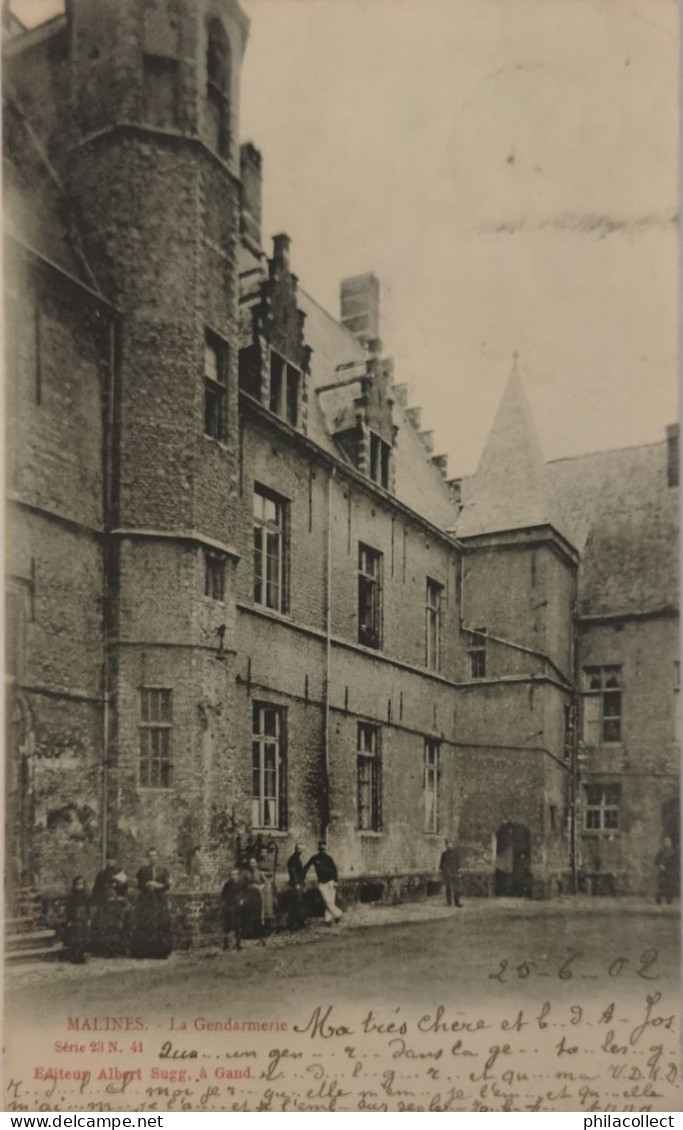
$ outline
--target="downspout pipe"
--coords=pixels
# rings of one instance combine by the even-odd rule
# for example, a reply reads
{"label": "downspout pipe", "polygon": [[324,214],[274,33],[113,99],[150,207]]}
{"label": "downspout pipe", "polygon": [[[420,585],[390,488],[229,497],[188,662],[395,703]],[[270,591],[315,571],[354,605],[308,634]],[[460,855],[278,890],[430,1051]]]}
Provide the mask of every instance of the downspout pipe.
{"label": "downspout pipe", "polygon": [[333,481],[336,476],[336,468],[332,467],[327,480],[326,569],[325,602],[325,669],[324,692],[324,730],[323,753],[323,805],[321,834],[326,839],[330,822],[330,765],[331,719],[330,699],[331,695],[331,644],[332,622],[332,493]]}
{"label": "downspout pipe", "polygon": [[112,718],[111,709],[112,687],[112,669],[110,651],[112,635],[113,596],[112,555],[111,531],[113,522],[114,491],[115,400],[118,357],[118,339],[117,316],[113,311],[108,317],[107,334],[107,368],[103,410],[104,448],[103,471],[103,526],[104,530],[103,547],[103,645],[102,668],[103,692],[103,716],[101,854],[103,867],[113,848],[110,843],[109,808],[109,776]]}

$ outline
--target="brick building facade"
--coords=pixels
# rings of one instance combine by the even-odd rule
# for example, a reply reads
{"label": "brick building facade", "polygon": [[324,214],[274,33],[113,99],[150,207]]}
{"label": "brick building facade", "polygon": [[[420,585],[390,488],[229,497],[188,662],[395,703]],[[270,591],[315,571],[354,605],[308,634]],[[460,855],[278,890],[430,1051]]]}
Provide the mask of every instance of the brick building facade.
{"label": "brick building facade", "polygon": [[177,892],[214,892],[243,846],[258,833],[276,846],[279,871],[296,840],[310,847],[325,833],[349,894],[367,898],[431,887],[445,836],[460,842],[466,886],[473,893],[543,896],[581,886],[633,894],[653,887],[653,855],[664,831],[678,840],[677,430],[659,444],[545,464],[517,373],[512,374],[476,476],[451,481],[379,342],[379,285],[372,274],[343,281],[339,321],[298,286],[287,235],[276,235],[270,255],[261,244],[261,154],[238,141],[240,70],[249,25],[235,0],[69,0],[65,14],[28,32],[13,24],[5,38],[6,282],[8,357],[8,855],[10,879],[56,895],[77,872],[92,876],[108,850],[133,870],[153,842],[168,862]]}

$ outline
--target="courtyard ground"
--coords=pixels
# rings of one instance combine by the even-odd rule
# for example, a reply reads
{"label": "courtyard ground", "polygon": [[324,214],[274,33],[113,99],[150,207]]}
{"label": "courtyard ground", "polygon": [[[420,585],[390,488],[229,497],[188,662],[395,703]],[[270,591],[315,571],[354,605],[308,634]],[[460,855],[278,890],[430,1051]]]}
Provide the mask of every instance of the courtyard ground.
{"label": "courtyard ground", "polygon": [[652,985],[670,992],[679,980],[679,905],[660,907],[643,899],[567,898],[541,902],[511,899],[469,900],[462,909],[449,909],[436,900],[396,906],[359,906],[350,908],[339,926],[328,928],[318,920],[298,934],[281,934],[262,941],[248,941],[241,952],[206,949],[174,954],[166,961],[94,958],[84,967],[61,962],[43,963],[7,973],[6,992],[8,1011],[27,1018],[69,1013],[135,1014],[144,1000],[146,1014],[172,1012],[180,999],[197,1011],[215,1012],[229,1002],[231,1012],[288,1009],[323,993],[328,1000],[436,1000],[447,991],[463,998],[495,991],[499,995],[542,995],[551,989],[590,995],[591,985],[608,984],[620,994]]}

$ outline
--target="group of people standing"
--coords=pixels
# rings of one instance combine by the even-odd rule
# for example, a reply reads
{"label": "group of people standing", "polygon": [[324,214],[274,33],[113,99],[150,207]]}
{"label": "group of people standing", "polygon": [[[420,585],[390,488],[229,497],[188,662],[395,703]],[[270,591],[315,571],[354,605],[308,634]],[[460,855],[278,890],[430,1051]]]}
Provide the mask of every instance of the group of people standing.
{"label": "group of people standing", "polygon": [[[275,924],[275,896],[274,875],[271,869],[255,856],[251,856],[245,868],[234,868],[222,889],[223,947],[229,949],[230,935],[234,935],[236,949],[241,949],[244,935],[252,937],[269,931]],[[333,859],[327,852],[326,842],[320,840],[317,851],[304,865],[301,846],[297,843],[287,862],[289,880],[287,925],[290,930],[298,930],[306,924],[304,900],[307,873],[312,866],[316,874],[317,886],[325,907],[325,922],[331,926],[342,917],[342,912],[336,904],[337,867]]]}
{"label": "group of people standing", "polygon": [[81,876],[75,878],[67,901],[64,941],[67,958],[77,964],[84,963],[87,953],[104,957],[129,956],[141,958],[167,958],[172,950],[172,930],[167,895],[170,885],[168,871],[159,865],[156,849],[152,848],[147,852],[147,862],[137,871],[135,887],[131,889],[127,876],[113,856],[107,858],[104,868],[97,875],[90,895]]}

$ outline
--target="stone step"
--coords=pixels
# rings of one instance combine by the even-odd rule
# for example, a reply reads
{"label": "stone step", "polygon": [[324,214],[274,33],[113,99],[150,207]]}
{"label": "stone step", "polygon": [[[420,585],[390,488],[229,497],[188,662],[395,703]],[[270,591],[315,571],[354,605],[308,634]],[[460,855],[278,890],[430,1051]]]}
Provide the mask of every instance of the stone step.
{"label": "stone step", "polygon": [[5,952],[9,953],[16,949],[21,949],[23,953],[28,949],[56,940],[57,936],[56,931],[52,929],[42,928],[29,931],[6,933],[5,938]]}
{"label": "stone step", "polygon": [[11,933],[26,932],[32,930],[39,919],[39,915],[37,914],[34,916],[12,916],[5,918],[4,925],[5,934]]}
{"label": "stone step", "polygon": [[5,961],[10,965],[13,970],[41,962],[42,961],[59,957],[64,952],[61,944],[49,946],[44,946],[34,949],[23,949],[12,952],[5,952]]}

